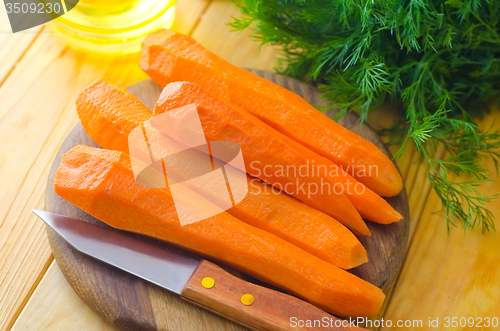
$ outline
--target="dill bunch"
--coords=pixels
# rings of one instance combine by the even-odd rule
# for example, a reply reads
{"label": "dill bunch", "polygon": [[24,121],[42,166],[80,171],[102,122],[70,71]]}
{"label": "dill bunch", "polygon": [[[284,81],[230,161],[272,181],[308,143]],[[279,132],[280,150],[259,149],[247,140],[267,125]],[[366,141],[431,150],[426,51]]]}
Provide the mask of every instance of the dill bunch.
{"label": "dill bunch", "polygon": [[[365,121],[369,112],[387,102],[394,104],[399,116],[397,122],[383,133],[389,137],[390,143],[401,146],[395,156],[402,156],[408,141],[413,140],[428,168],[428,178],[432,187],[439,197],[447,217],[447,227],[461,225],[466,229],[479,225],[484,232],[495,228],[493,215],[485,205],[497,196],[482,196],[475,187],[490,180],[491,174],[481,164],[482,157],[492,158],[498,167],[500,136],[498,131],[480,129],[474,121],[488,110],[492,102],[498,102],[500,89],[500,0],[317,0],[285,1],[232,0],[241,9],[242,15],[229,24],[238,31],[250,27],[255,31],[253,38],[264,44],[281,45],[282,54],[278,63],[278,72],[318,85],[326,100],[343,109],[342,115],[349,111],[359,112],[361,122]],[[435,157],[436,151],[444,147],[447,156],[443,158]]]}

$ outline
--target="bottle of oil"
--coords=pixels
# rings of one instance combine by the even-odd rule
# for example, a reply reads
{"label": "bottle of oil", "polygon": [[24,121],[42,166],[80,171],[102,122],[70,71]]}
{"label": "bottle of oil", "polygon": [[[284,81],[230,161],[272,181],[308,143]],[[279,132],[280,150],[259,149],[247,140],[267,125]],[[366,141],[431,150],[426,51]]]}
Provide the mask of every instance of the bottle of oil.
{"label": "bottle of oil", "polygon": [[[56,36],[73,48],[102,53],[124,54],[139,51],[142,39],[149,33],[161,28],[168,28],[173,24],[175,0],[80,0],[72,10],[51,22],[51,30],[57,31]],[[69,5],[72,0],[61,0]]]}

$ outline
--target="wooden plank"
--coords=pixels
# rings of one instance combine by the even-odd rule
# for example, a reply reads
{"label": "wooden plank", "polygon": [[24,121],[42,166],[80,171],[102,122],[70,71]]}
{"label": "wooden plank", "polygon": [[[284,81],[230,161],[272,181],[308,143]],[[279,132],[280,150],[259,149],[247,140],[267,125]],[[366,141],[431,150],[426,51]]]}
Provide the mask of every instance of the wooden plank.
{"label": "wooden plank", "polygon": [[13,331],[36,330],[43,330],[47,331],[56,330],[72,330],[76,331],[99,330],[112,331],[116,329],[108,324],[90,309],[78,296],[67,282],[61,272],[55,260],[51,265],[23,311],[12,328]]}
{"label": "wooden plank", "polygon": [[[405,183],[405,187],[409,198],[410,214],[410,227],[409,240],[411,240],[419,219],[422,210],[430,190],[430,185],[426,176],[427,171],[424,163],[423,165],[414,144],[410,139],[407,143],[405,151],[402,156],[395,159]],[[368,115],[367,120],[368,124],[376,130],[386,129],[392,126],[396,118],[396,113],[393,109],[386,107],[381,107],[374,110]],[[390,146],[390,150],[393,155],[399,150],[399,146]],[[386,143],[389,137],[384,137]]]}
{"label": "wooden plank", "polygon": [[[433,320],[439,317],[440,329],[444,329],[445,317],[472,317],[476,318],[495,317],[500,318],[500,247],[500,232],[482,234],[480,229],[469,230],[464,234],[461,228],[452,228],[448,237],[446,230],[446,223],[444,213],[435,213],[440,207],[440,202],[435,193],[431,193],[424,208],[398,283],[384,319],[395,321],[400,319],[409,320],[422,320],[426,329],[429,318]],[[499,190],[498,182],[491,182],[480,186],[479,191],[483,194],[497,194]],[[488,128],[500,114],[500,110],[496,110],[480,122],[484,128]],[[500,204],[495,201],[487,206],[495,216],[497,228],[500,217]],[[485,165],[493,174],[494,180],[498,180],[493,163],[489,160]],[[465,328],[459,327],[451,327],[446,330],[460,330]],[[500,129],[500,125],[497,120],[495,129]],[[482,327],[483,330],[498,329]]]}
{"label": "wooden plank", "polygon": [[231,17],[240,15],[239,9],[231,2],[224,0],[214,0],[207,9],[199,23],[193,32],[192,36],[202,45],[219,56],[232,63],[240,67],[268,70],[272,69],[277,55],[276,48],[267,46],[263,47],[259,50],[259,43],[250,39],[251,32],[248,30],[241,32],[231,32],[231,28],[226,24],[232,21]]}
{"label": "wooden plank", "polygon": [[38,26],[27,30],[16,33],[12,33],[5,6],[0,6],[0,81],[0,85],[4,82],[6,78],[12,71],[14,67],[22,57],[31,44],[37,37],[43,26]]}
{"label": "wooden plank", "polygon": [[[413,236],[420,220],[422,216],[422,212],[428,200],[429,195],[431,191],[431,187],[427,177],[428,170],[426,161],[422,160],[419,153],[416,150],[412,156],[412,164],[409,169],[407,180],[409,196],[410,210],[410,241]],[[440,147],[435,153],[434,158],[438,159],[444,156],[444,147]]]}
{"label": "wooden plank", "polygon": [[[43,208],[43,193],[50,164],[61,142],[77,122],[77,117],[73,106],[79,92],[96,78],[105,78],[126,86],[147,77],[138,67],[138,54],[116,57],[103,56],[72,51],[55,41],[50,32],[40,34],[19,63],[7,78],[0,90],[0,98],[2,105],[0,112],[0,137],[4,143],[0,147],[0,171],[4,177],[1,183],[0,196],[0,290],[0,330],[9,329],[23,308],[50,263],[50,251],[42,224],[31,212],[32,208]],[[207,5],[207,0],[180,0],[176,18],[178,28],[185,33],[192,29],[196,21]],[[41,289],[36,292],[36,296],[46,297],[53,289],[49,289],[45,292]],[[56,290],[54,295],[64,295]],[[36,315],[43,319],[43,314]]]}
{"label": "wooden plank", "polygon": [[4,106],[0,112],[0,140],[7,143],[0,145],[0,171],[4,177],[2,183],[3,188],[0,192],[0,216],[3,221],[0,227],[0,241],[2,248],[0,252],[0,306],[0,329],[6,328],[16,315],[39,276],[48,260],[50,253],[41,224],[31,213],[31,208],[43,208],[41,201],[48,171],[48,167],[61,141],[78,120],[72,106],[80,90],[98,77],[106,77],[111,78],[125,85],[146,77],[137,67],[137,57],[106,58],[93,55],[85,55],[65,50],[63,46],[54,41],[50,34],[42,34],[31,47],[0,90],[0,98]]}
{"label": "wooden plank", "polygon": [[174,23],[170,29],[187,35],[191,35],[194,29],[197,25],[201,19],[202,15],[207,9],[210,4],[210,0],[178,0],[175,6],[175,16]]}
{"label": "wooden plank", "polygon": [[[396,159],[400,171],[405,182],[405,186],[410,200],[410,238],[412,237],[418,222],[421,213],[430,190],[430,185],[427,179],[427,164],[422,162],[420,155],[416,150],[414,143],[410,139],[407,143],[405,152],[401,157]],[[391,109],[387,107],[381,107],[372,111],[367,117],[367,121],[375,130],[385,129],[389,128],[394,122],[396,118],[396,113]],[[394,155],[399,148],[399,146],[391,146],[390,150]],[[439,158],[443,153],[443,149],[439,149],[434,157]],[[389,138],[384,137],[386,141]]]}

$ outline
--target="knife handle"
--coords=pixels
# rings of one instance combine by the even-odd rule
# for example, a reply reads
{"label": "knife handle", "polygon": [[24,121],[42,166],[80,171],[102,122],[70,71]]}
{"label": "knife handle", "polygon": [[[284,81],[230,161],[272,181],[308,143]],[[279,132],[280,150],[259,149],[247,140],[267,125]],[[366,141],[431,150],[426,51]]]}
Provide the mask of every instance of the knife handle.
{"label": "knife handle", "polygon": [[[297,298],[247,282],[230,274],[211,262],[202,260],[183,289],[181,295],[183,299],[187,301],[235,322],[252,330],[270,330],[274,331],[291,330],[366,330],[352,326],[348,326],[348,321],[343,321],[345,326],[335,327],[335,321],[342,322],[342,321],[318,308]],[[319,320],[315,327],[306,327],[305,322],[309,320]]]}

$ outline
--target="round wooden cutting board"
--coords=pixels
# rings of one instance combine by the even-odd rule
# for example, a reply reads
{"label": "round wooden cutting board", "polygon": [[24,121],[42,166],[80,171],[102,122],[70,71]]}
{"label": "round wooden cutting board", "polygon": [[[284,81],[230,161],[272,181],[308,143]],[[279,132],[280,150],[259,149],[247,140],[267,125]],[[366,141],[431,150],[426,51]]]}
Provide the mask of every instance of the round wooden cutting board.
{"label": "round wooden cutting board", "polygon": [[[181,300],[178,296],[129,274],[82,254],[73,248],[51,229],[47,227],[49,242],[56,260],[62,272],[75,291],[91,308],[108,322],[122,329],[130,330],[211,331],[243,330],[244,328]],[[368,252],[369,262],[352,270],[353,273],[379,287],[386,292],[398,273],[407,248],[409,211],[406,192],[404,188],[400,194],[387,200],[406,219],[395,224],[383,225],[367,222],[372,237],[358,237]],[[62,154],[79,144],[97,146],[78,124],[64,141],[55,159],[50,172],[45,198],[45,206],[46,210],[107,227],[106,225],[56,195],[53,189],[53,182]],[[316,88],[293,79],[263,71],[250,70],[254,73],[288,89],[300,95],[313,105],[326,105],[320,98],[320,93]],[[128,90],[148,107],[152,109],[161,91],[160,87],[150,80],[145,80],[129,87]],[[366,125],[359,126],[357,115],[351,113],[339,123],[374,143],[390,157],[389,152],[375,132]],[[142,238],[168,249],[198,259],[199,257],[153,239]],[[261,285],[267,285],[229,268],[224,268],[236,276]],[[331,110],[326,114],[331,117],[336,114],[336,110]]]}

